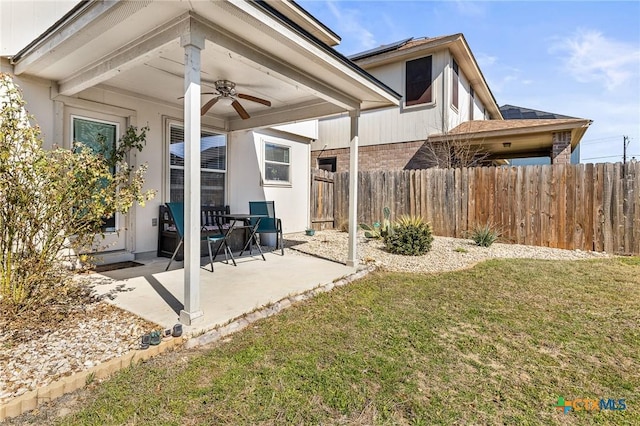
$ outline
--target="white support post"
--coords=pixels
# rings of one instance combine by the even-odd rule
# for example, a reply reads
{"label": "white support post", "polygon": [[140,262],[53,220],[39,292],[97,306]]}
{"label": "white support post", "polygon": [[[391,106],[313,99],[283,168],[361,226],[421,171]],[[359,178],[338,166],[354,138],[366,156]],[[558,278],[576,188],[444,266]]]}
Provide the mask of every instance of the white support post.
{"label": "white support post", "polygon": [[200,230],[201,226],[200,209],[201,200],[200,193],[200,149],[201,121],[200,117],[201,99],[200,79],[201,65],[201,51],[204,47],[204,38],[190,31],[181,37],[181,43],[185,52],[184,89],[184,143],[185,147],[184,168],[184,216],[185,224],[184,247],[184,308],[180,313],[180,322],[186,325],[191,325],[195,320],[203,315],[200,306]]}
{"label": "white support post", "polygon": [[358,263],[357,250],[357,231],[358,227],[357,220],[357,212],[358,176],[358,153],[359,123],[360,109],[358,108],[349,112],[350,118],[350,149],[349,153],[350,157],[349,178],[349,211],[348,226],[349,232],[347,266],[353,267],[357,267]]}

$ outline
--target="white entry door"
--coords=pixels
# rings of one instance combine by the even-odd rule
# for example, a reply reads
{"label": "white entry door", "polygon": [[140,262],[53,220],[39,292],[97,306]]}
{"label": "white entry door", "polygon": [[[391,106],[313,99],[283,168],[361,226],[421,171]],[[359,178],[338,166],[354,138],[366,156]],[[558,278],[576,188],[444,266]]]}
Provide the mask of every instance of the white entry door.
{"label": "white entry door", "polygon": [[[95,152],[108,156],[113,155],[118,141],[124,129],[124,119],[120,120],[116,118],[113,121],[75,115],[71,115],[71,131],[72,143],[79,142],[88,147]],[[93,251],[100,251],[104,252],[121,250],[125,250],[126,246],[126,234],[125,217],[120,214],[104,219],[102,230],[106,238],[97,238],[94,244]],[[114,169],[111,173],[115,173]]]}

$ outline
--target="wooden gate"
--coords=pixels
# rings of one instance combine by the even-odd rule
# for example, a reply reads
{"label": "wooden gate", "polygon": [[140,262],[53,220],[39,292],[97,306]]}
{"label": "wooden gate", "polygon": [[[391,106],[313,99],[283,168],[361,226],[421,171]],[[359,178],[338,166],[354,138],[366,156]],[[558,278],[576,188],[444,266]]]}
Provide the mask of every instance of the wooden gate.
{"label": "wooden gate", "polygon": [[335,228],[334,215],[334,173],[320,169],[312,169],[311,174],[311,220],[312,228],[316,230],[331,229]]}

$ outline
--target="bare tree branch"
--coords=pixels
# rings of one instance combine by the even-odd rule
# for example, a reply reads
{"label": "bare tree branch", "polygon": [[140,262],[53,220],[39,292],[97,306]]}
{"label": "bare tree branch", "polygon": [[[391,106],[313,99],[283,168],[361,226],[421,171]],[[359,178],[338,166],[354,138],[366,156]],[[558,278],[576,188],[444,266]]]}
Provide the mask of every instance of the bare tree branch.
{"label": "bare tree branch", "polygon": [[436,142],[427,140],[416,155],[416,161],[421,167],[428,168],[434,167],[439,168],[477,167],[489,164],[491,154],[483,146],[483,141],[473,140],[466,134],[460,134],[452,133],[446,124],[447,120],[441,116],[438,120],[438,124],[441,130],[442,137],[438,137]]}

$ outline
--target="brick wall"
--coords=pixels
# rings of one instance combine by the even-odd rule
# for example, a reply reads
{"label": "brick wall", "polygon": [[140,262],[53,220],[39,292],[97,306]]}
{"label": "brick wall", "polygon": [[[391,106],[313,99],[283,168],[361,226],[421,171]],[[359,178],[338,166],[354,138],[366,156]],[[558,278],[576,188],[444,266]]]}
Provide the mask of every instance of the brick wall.
{"label": "brick wall", "polygon": [[571,164],[571,131],[565,131],[563,132],[557,132],[553,133],[552,138],[553,143],[551,153],[551,158],[552,164]]}
{"label": "brick wall", "polygon": [[[359,146],[359,170],[363,171],[376,170],[392,170],[415,169],[427,167],[424,151],[424,141],[409,142],[363,146]],[[349,148],[342,148],[340,149],[327,149],[322,152],[321,158],[336,157],[336,172],[349,171]],[[312,166],[315,167],[320,151],[312,151],[311,156]]]}

